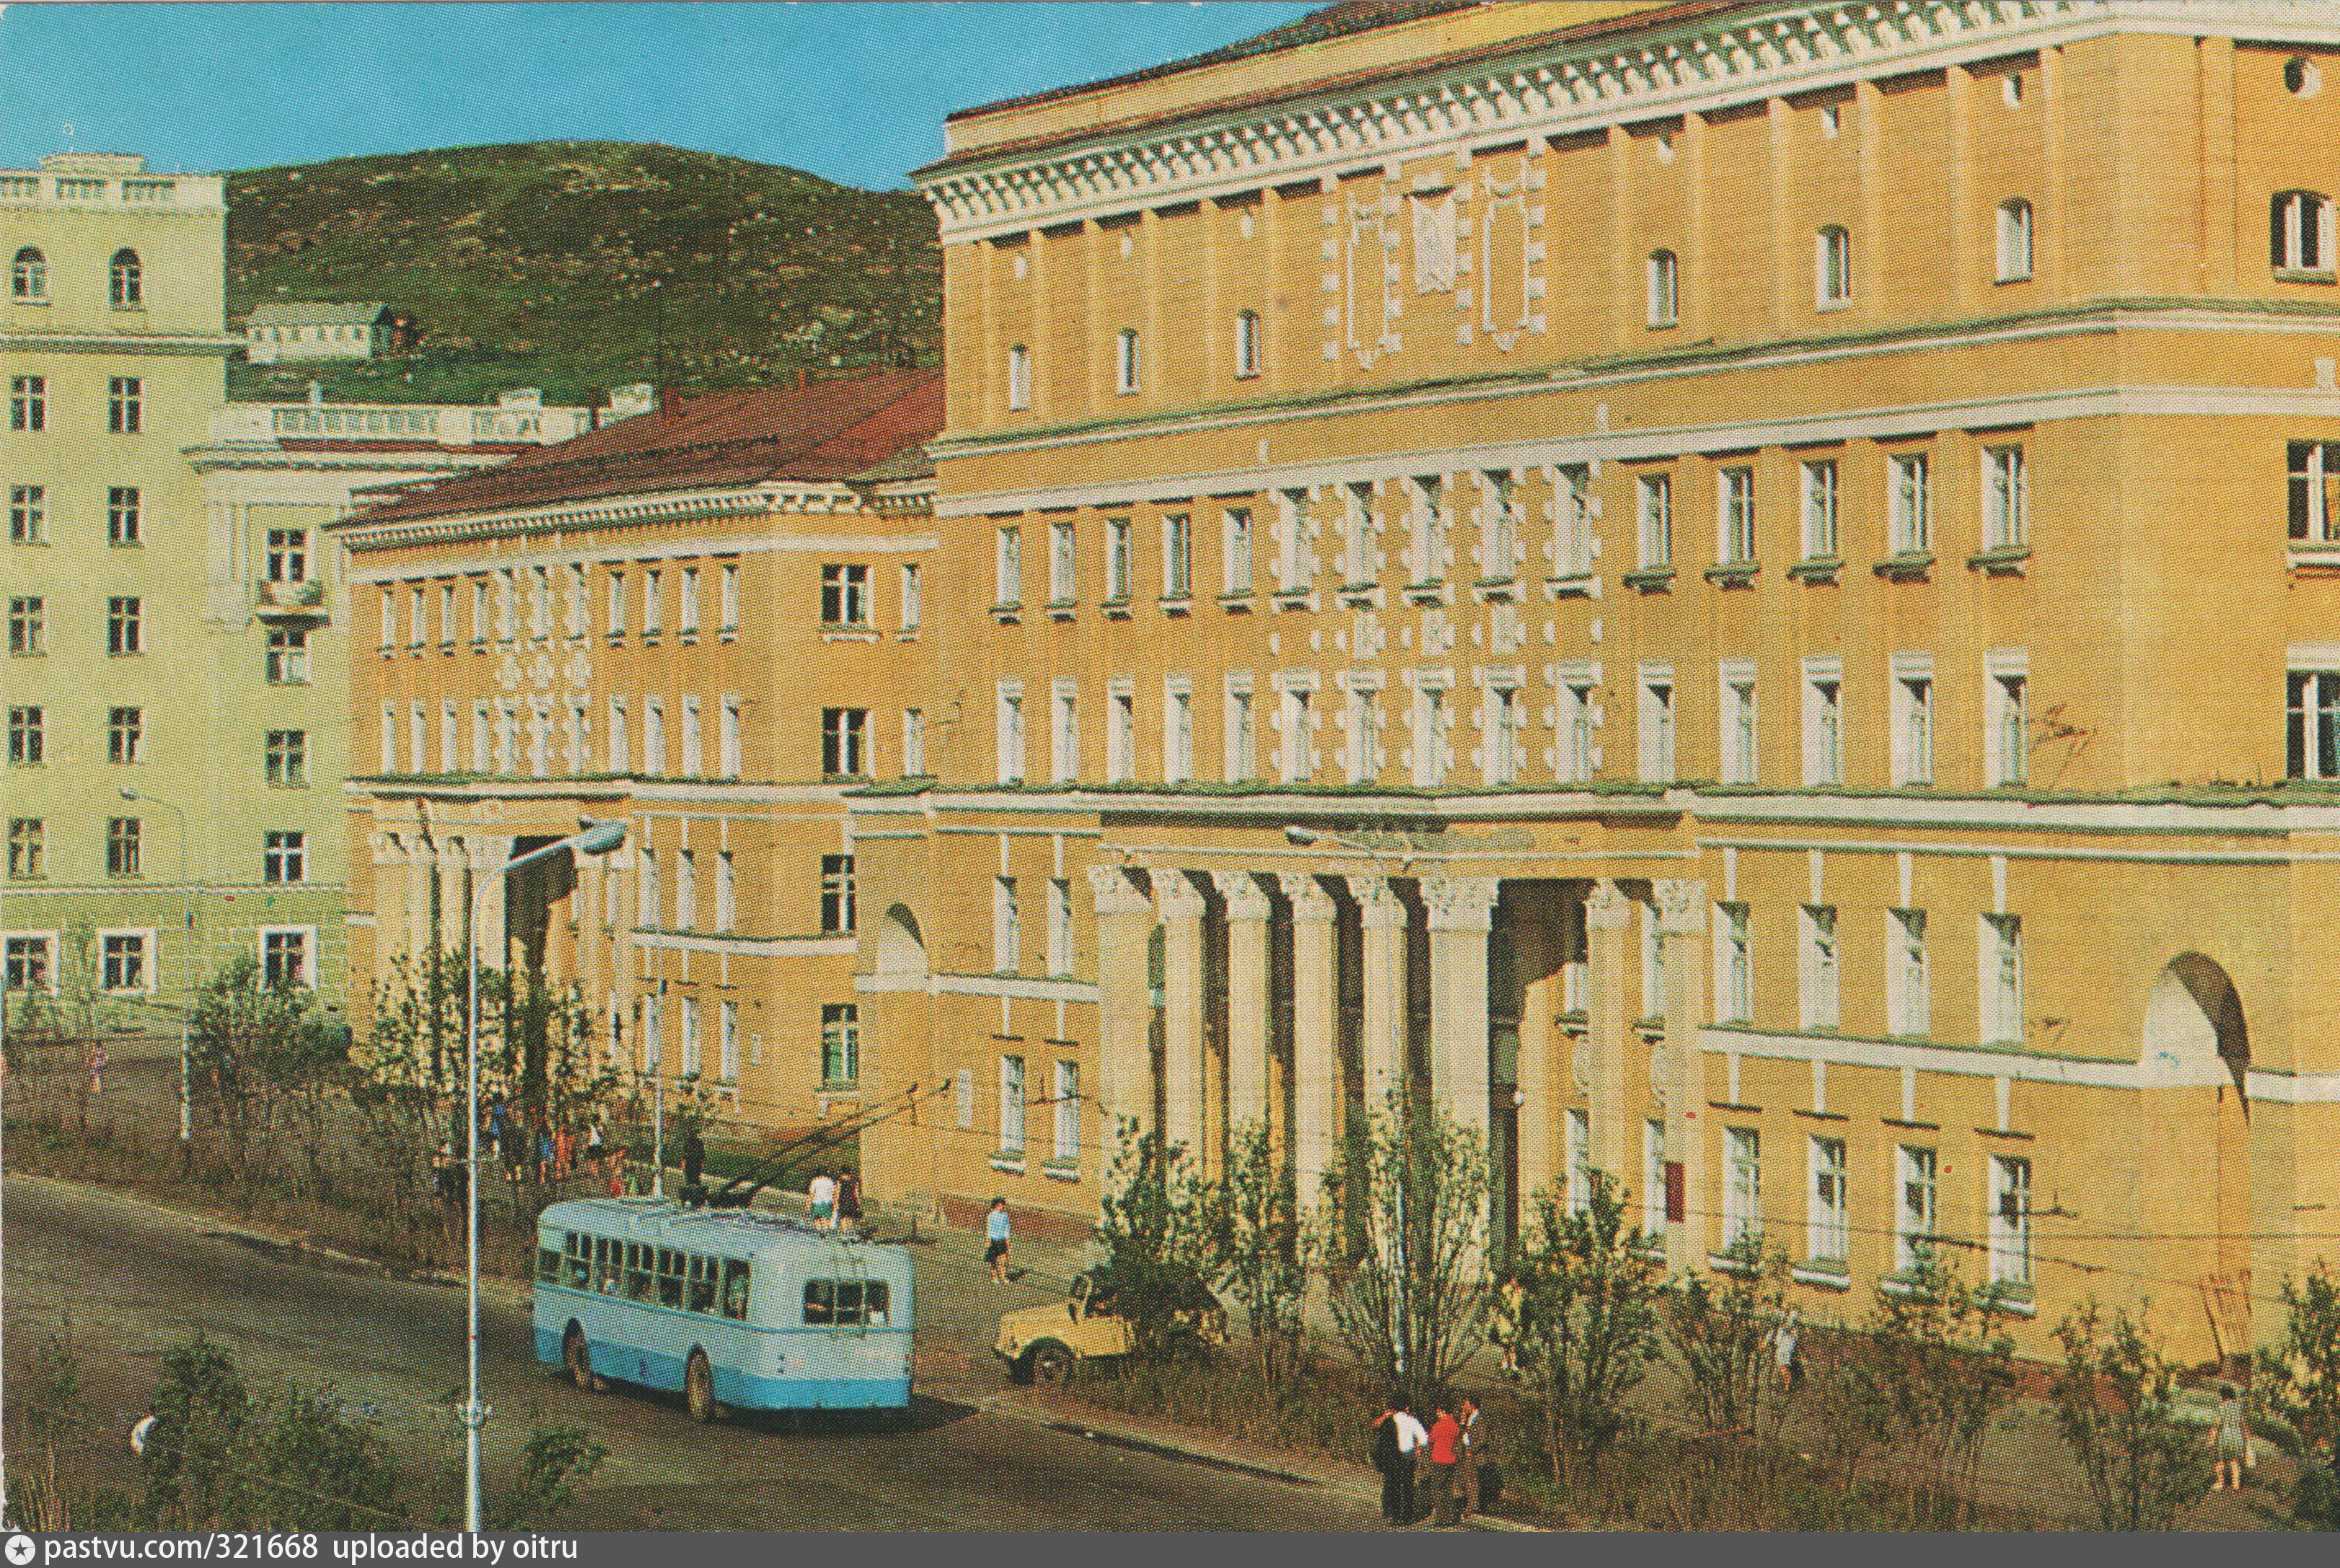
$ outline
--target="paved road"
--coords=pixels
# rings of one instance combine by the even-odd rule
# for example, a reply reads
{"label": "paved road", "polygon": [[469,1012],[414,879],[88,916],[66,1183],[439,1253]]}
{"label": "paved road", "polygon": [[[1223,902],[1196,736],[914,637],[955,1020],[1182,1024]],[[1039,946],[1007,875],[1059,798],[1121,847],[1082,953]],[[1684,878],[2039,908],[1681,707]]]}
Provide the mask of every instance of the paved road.
{"label": "paved road", "polygon": [[[845,1419],[794,1429],[782,1421],[694,1425],[672,1400],[642,1393],[585,1395],[535,1365],[524,1296],[504,1286],[482,1300],[482,1348],[491,1484],[532,1424],[582,1424],[611,1452],[564,1523],[599,1529],[1361,1529],[1378,1523],[1373,1505],[1353,1497],[1105,1446],[962,1402],[987,1382],[966,1373],[937,1381],[949,1398],[922,1397],[904,1430],[882,1433]],[[119,1434],[144,1410],[163,1351],[197,1328],[227,1346],[251,1383],[332,1381],[347,1401],[371,1401],[410,1474],[429,1474],[459,1450],[451,1410],[463,1370],[461,1289],[329,1267],[120,1196],[12,1175],[0,1188],[0,1285],[10,1355],[54,1330],[68,1311],[101,1421]],[[967,1367],[964,1335],[952,1334],[930,1359]]]}

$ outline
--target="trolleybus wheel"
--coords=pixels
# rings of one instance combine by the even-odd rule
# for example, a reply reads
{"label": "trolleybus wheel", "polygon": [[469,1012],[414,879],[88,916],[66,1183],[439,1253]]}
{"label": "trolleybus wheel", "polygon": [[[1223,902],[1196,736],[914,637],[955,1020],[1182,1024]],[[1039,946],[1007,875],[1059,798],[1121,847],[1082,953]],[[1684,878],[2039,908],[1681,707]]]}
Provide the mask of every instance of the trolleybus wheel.
{"label": "trolleybus wheel", "polygon": [[719,1412],[714,1394],[710,1365],[703,1352],[694,1350],[687,1365],[686,1379],[686,1400],[689,1412],[692,1418],[700,1422],[711,1422]]}
{"label": "trolleybus wheel", "polygon": [[595,1378],[592,1371],[589,1348],[580,1326],[573,1323],[569,1325],[564,1343],[563,1362],[566,1374],[578,1388],[590,1393],[595,1389]]}
{"label": "trolleybus wheel", "polygon": [[1060,1388],[1068,1381],[1074,1366],[1074,1358],[1066,1346],[1052,1341],[1046,1341],[1036,1346],[1029,1355],[1031,1380],[1041,1387]]}

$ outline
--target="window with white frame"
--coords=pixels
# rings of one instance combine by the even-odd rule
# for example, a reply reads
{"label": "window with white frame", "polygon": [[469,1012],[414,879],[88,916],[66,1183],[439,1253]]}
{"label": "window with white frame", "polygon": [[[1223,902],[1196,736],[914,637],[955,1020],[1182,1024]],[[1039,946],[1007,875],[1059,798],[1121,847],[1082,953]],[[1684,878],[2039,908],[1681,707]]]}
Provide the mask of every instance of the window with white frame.
{"label": "window with white frame", "polygon": [[1076,689],[1068,681],[1058,681],[1051,690],[1051,779],[1057,784],[1071,784],[1078,774],[1080,756]]}
{"label": "window with white frame", "polygon": [[45,301],[48,297],[47,265],[44,253],[36,247],[27,246],[19,249],[15,254],[12,271],[12,297],[19,300]]}
{"label": "window with white frame", "polygon": [[917,631],[921,626],[922,606],[920,567],[915,561],[901,564],[899,574],[899,629],[905,633]]}
{"label": "window with white frame", "polygon": [[1927,918],[1925,910],[1896,908],[1889,911],[1887,968],[1888,1031],[1893,1037],[1923,1037],[1930,1033],[1930,988],[1927,944]]}
{"label": "window with white frame", "polygon": [[1052,1088],[1052,1158],[1059,1162],[1072,1162],[1079,1158],[1081,1097],[1079,1067],[1076,1061],[1058,1059],[1054,1065],[1055,1080]]}
{"label": "window with white frame", "polygon": [[1743,1024],[1751,1021],[1752,996],[1750,909],[1745,902],[1719,903],[1716,936],[1719,956],[1717,991],[1718,1009],[1720,1022]]}
{"label": "window with white frame", "polygon": [[264,833],[263,883],[297,884],[306,881],[306,834],[299,831],[279,831]]}
{"label": "window with white frame", "polygon": [[441,582],[439,594],[440,643],[442,651],[451,651],[457,639],[457,590],[453,581]]}
{"label": "window with white frame", "polygon": [[55,990],[55,969],[53,961],[54,937],[48,933],[27,935],[11,935],[5,938],[5,989],[12,991]]}
{"label": "window with white frame", "polygon": [[427,771],[428,730],[425,710],[421,703],[414,703],[410,706],[408,732],[409,772],[420,774]]}
{"label": "window with white frame", "polygon": [[1012,1158],[1021,1158],[1026,1149],[1026,1088],[1025,1058],[1019,1055],[1003,1055],[999,1059],[999,1152]]}
{"label": "window with white frame", "polygon": [[1225,593],[1230,596],[1247,595],[1253,591],[1253,554],[1252,513],[1247,508],[1234,508],[1225,511],[1223,523],[1223,578]]}
{"label": "window with white frame", "polygon": [[1671,476],[1668,472],[1641,475],[1637,481],[1639,528],[1639,565],[1642,571],[1659,570],[1671,565],[1672,518]]}
{"label": "window with white frame", "polygon": [[1419,476],[1411,481],[1414,550],[1412,578],[1417,584],[1442,580],[1444,574],[1446,546],[1443,481],[1435,476]]}
{"label": "window with white frame", "polygon": [[1991,1158],[1991,1202],[1988,1230],[1988,1279],[1993,1285],[2028,1289],[2031,1285],[2032,1162],[2025,1156],[1993,1155]]}
{"label": "window with white frame", "polygon": [[643,595],[641,622],[642,636],[655,639],[662,634],[663,616],[662,571],[651,567],[643,572]]}
{"label": "window with white frame", "polygon": [[1566,579],[1590,574],[1591,568],[1592,525],[1592,502],[1590,471],[1582,467],[1560,469],[1557,474],[1555,505],[1554,576]]}
{"label": "window with white frame", "polygon": [[1020,963],[1020,946],[1017,884],[1016,878],[1001,876],[994,879],[994,918],[993,965],[995,973],[1016,973]]}
{"label": "window with white frame", "polygon": [[1517,509],[1514,477],[1509,471],[1488,471],[1482,474],[1483,515],[1482,523],[1483,554],[1481,575],[1491,581],[1512,579],[1516,569]]}
{"label": "window with white frame", "polygon": [[1814,278],[1816,308],[1824,311],[1841,309],[1849,304],[1852,294],[1852,275],[1849,235],[1841,226],[1827,225],[1816,232],[1814,246]]}
{"label": "window with white frame", "polygon": [[395,588],[385,587],[380,590],[377,647],[384,657],[388,657],[397,643],[397,603]]}
{"label": "window with white frame", "polygon": [[2020,918],[2013,915],[1991,914],[1979,917],[1982,1042],[1988,1044],[2020,1044],[2024,1038],[2022,967],[2022,937]]}
{"label": "window with white frame", "polygon": [[1667,1157],[1665,1124],[1661,1118],[1645,1118],[1643,1126],[1640,1230],[1654,1243],[1662,1239],[1666,1229],[1666,1172]]}
{"label": "window with white frame", "polygon": [[647,993],[641,1003],[642,1019],[643,1071],[655,1075],[662,1069],[663,1057],[663,1017],[662,1004],[656,993]]}
{"label": "window with white frame", "polygon": [[[821,619],[824,626],[859,629],[870,624],[868,568],[866,564],[830,563],[821,566]],[[687,634],[695,629],[695,617],[689,612],[691,600],[690,581],[695,574],[686,571],[684,600],[686,615],[683,630]]]}
{"label": "window with white frame", "polygon": [[[700,704],[696,695],[683,697],[680,717],[680,763],[682,774],[695,779],[703,775],[703,735]],[[860,727],[848,719],[847,723],[848,746],[848,759],[859,760],[858,745],[852,745],[850,731]],[[847,710],[838,711],[848,715],[866,710]],[[849,771],[861,771],[857,767]]]}
{"label": "window with white frame", "polygon": [[137,377],[114,377],[109,379],[109,431],[117,433],[139,433],[143,428],[144,379]]}
{"label": "window with white frame", "polygon": [[1225,778],[1230,783],[1257,779],[1256,724],[1252,691],[1231,678],[1226,692],[1225,749]]}
{"label": "window with white frame", "polygon": [[379,729],[378,765],[380,772],[386,775],[395,773],[398,768],[397,730],[398,720],[396,705],[385,702],[382,706]]}
{"label": "window with white frame", "polygon": [[1071,974],[1073,960],[1072,903],[1070,880],[1056,877],[1049,880],[1046,943],[1046,973],[1052,977],[1063,977]]}
{"label": "window with white frame", "polygon": [[1846,1140],[1815,1136],[1807,1140],[1810,1184],[1808,1200],[1806,1250],[1808,1261],[1816,1265],[1831,1265],[1839,1270],[1846,1268],[1849,1255],[1849,1205]]}
{"label": "window with white frame", "polygon": [[1256,312],[1246,309],[1237,313],[1234,324],[1234,373],[1238,379],[1248,379],[1260,375],[1262,356],[1261,319]]}
{"label": "window with white frame", "polygon": [[734,854],[729,849],[718,850],[716,862],[714,930],[727,934],[735,928],[737,915],[737,886]]}
{"label": "window with white frame", "polygon": [[19,595],[9,598],[8,652],[11,657],[38,656],[45,653],[45,595]]}
{"label": "window with white frame", "polygon": [[1278,586],[1286,593],[1307,588],[1313,574],[1308,548],[1310,493],[1305,489],[1277,491],[1277,535],[1276,541]]}
{"label": "window with white frame", "polygon": [[677,850],[672,929],[688,931],[698,928],[698,912],[697,897],[698,886],[696,852],[689,848]]}
{"label": "window with white frame", "polygon": [[[627,630],[627,581],[624,568],[614,568],[606,572],[605,616],[607,635],[613,639],[622,637]],[[480,585],[474,582],[475,593]],[[475,627],[477,622],[477,615],[475,608]]]}
{"label": "window with white frame", "polygon": [[1930,655],[1896,654],[1891,660],[1890,768],[1892,782],[1898,786],[1930,784],[1933,780],[1933,684]]}
{"label": "window with white frame", "polygon": [[1068,603],[1076,597],[1076,544],[1074,522],[1064,521],[1049,524],[1050,547],[1049,562],[1050,587],[1049,595],[1052,603]]}
{"label": "window with white frame", "polygon": [[314,928],[263,928],[260,932],[263,981],[268,989],[284,989],[313,987],[312,950],[314,944]]}
{"label": "window with white frame", "polygon": [[1349,690],[1348,782],[1356,783],[1370,781],[1379,775],[1383,748],[1382,732],[1383,719],[1380,690],[1376,687],[1358,687]]}
{"label": "window with white frame", "polygon": [[1189,782],[1194,777],[1195,763],[1193,700],[1191,691],[1183,678],[1174,677],[1165,681],[1165,722],[1164,731],[1164,767],[1165,781],[1173,784]]}
{"label": "window with white frame", "polygon": [[1025,777],[1025,734],[1021,682],[1003,682],[998,689],[996,727],[996,747],[998,781],[1006,784],[1021,784]]}
{"label": "window with white frame", "polygon": [[2340,670],[2312,670],[2295,669],[2287,673],[2286,735],[2286,776],[2295,779],[2340,779]]}
{"label": "window with white frame", "polygon": [[702,1050],[699,998],[687,993],[680,999],[679,1017],[681,1039],[681,1074],[685,1077],[699,1076],[702,1071]]}
{"label": "window with white frame", "polygon": [[1002,607],[1020,604],[1022,579],[1020,541],[1020,528],[1004,525],[996,531],[995,568],[996,601]]}
{"label": "window with white frame", "polygon": [[152,988],[148,959],[151,939],[148,932],[109,931],[101,934],[102,987],[110,992],[143,992]]}
{"label": "window with white frame", "polygon": [[[605,726],[605,746],[608,771],[620,774],[631,771],[630,740],[626,698],[613,695],[608,699]],[[482,713],[480,717],[482,725],[485,718]],[[481,731],[475,728],[475,738]]]}
{"label": "window with white frame", "polygon": [[1115,341],[1115,391],[1117,394],[1126,395],[1137,392],[1140,386],[1140,349],[1138,332],[1133,329],[1123,329],[1117,333]]}
{"label": "window with white frame", "polygon": [[1108,603],[1126,602],[1133,595],[1131,541],[1131,520],[1125,517],[1106,519],[1105,544],[1105,600]]}
{"label": "window with white frame", "polygon": [[1893,454],[1889,461],[1889,538],[1892,553],[1899,555],[1923,554],[1930,549],[1930,532],[1928,454],[1920,452]]}
{"label": "window with white frame", "polygon": [[1813,561],[1835,560],[1839,555],[1838,511],[1838,461],[1832,459],[1805,461],[1800,465],[1801,553],[1804,559]]}
{"label": "window with white frame", "polygon": [[1645,782],[1672,782],[1677,777],[1675,690],[1671,666],[1644,664],[1640,671],[1638,730],[1640,777]]}
{"label": "window with white frame", "polygon": [[[491,741],[492,729],[489,703],[476,701],[472,709],[471,771],[482,775],[490,774],[493,767]],[[612,771],[628,771],[625,767],[615,767]]]}
{"label": "window with white frame", "polygon": [[849,1087],[858,1084],[858,1023],[857,1004],[824,1004],[822,1007],[822,1037],[821,1080],[824,1087]]}
{"label": "window with white frame", "polygon": [[47,542],[45,524],[45,487],[42,485],[11,485],[9,491],[10,541],[15,544],[37,545]]}
{"label": "window with white frame", "polygon": [[540,779],[550,777],[552,720],[550,704],[540,700],[532,705],[529,721],[529,760],[530,776]]}
{"label": "window with white frame", "polygon": [[1134,692],[1128,690],[1115,690],[1109,693],[1107,710],[1108,732],[1106,763],[1106,782],[1119,784],[1133,782],[1135,777],[1136,737]]}
{"label": "window with white frame", "polygon": [[1757,559],[1755,477],[1752,467],[1736,466],[1720,470],[1717,474],[1717,533],[1718,561],[1726,565],[1752,564]]}
{"label": "window with white frame", "polygon": [[[868,710],[858,708],[823,709],[822,731],[822,759],[824,774],[833,777],[862,777],[869,772]],[[695,700],[686,699],[686,723],[695,729]],[[685,742],[695,749],[695,744],[687,732]]]}
{"label": "window with white frame", "polygon": [[1833,906],[1800,906],[1800,997],[1802,1027],[1809,1030],[1835,1030],[1840,1023],[1840,968],[1838,938],[1838,911]]}
{"label": "window with white frame", "polygon": [[1488,724],[1485,775],[1489,784],[1508,785],[1518,782],[1524,751],[1525,705],[1516,686],[1494,683],[1488,688],[1486,710]]}
{"label": "window with white frame", "polygon": [[1760,1245],[1762,1234],[1760,1197],[1760,1140],[1758,1129],[1744,1127],[1725,1127],[1722,1241],[1726,1248],[1743,1244]]}
{"label": "window with white frame", "polygon": [[1595,682],[1588,679],[1564,680],[1562,688],[1563,716],[1561,758],[1562,782],[1589,783],[1597,770]]}
{"label": "window with white frame", "polygon": [[2028,660],[2018,652],[1995,652],[1986,657],[1985,702],[1987,781],[1991,786],[2020,786],[2028,779]]}
{"label": "window with white frame", "polygon": [[1841,661],[1831,657],[1806,660],[1804,670],[1804,782],[1809,786],[1840,785],[1844,780],[1842,691]]}
{"label": "window with white frame", "polygon": [[907,778],[924,777],[928,773],[924,748],[923,710],[907,709],[902,711],[901,772]]}
{"label": "window with white frame", "polygon": [[1006,384],[1007,406],[1012,411],[1021,411],[1029,407],[1031,400],[1031,354],[1027,345],[1016,344],[1008,349]]}
{"label": "window with white frame", "polygon": [[1985,506],[1983,546],[1990,551],[2020,549],[2027,541],[2027,482],[2023,448],[2018,444],[1986,449],[1983,455]]}
{"label": "window with white frame", "polygon": [[488,579],[483,576],[472,578],[471,584],[471,640],[475,646],[484,643],[489,637],[491,623],[491,586]]}
{"label": "window with white frame", "polygon": [[639,849],[636,869],[636,909],[638,921],[645,928],[656,928],[659,925],[661,905],[658,862],[653,849],[646,844]]}
{"label": "window with white frame", "polygon": [[1280,774],[1284,783],[1305,783],[1312,775],[1313,750],[1310,733],[1313,692],[1305,689],[1287,688],[1280,692],[1281,746]]}
{"label": "window with white frame", "polygon": [[1999,203],[1996,211],[1996,281],[2002,283],[2029,280],[2033,272],[2033,214],[2030,203],[2020,198],[2012,198]]}
{"label": "window with white frame", "polygon": [[1350,584],[1365,585],[1377,579],[1375,528],[1372,504],[1372,484],[1361,481],[1349,484],[1344,491],[1346,510],[1344,531],[1347,542],[1347,559],[1344,580]]}
{"label": "window with white frame", "polygon": [[825,934],[846,934],[857,930],[858,908],[858,889],[856,858],[852,854],[823,854],[820,858],[820,930]]}
{"label": "window with white frame", "polygon": [[1566,1199],[1571,1214],[1583,1214],[1591,1205],[1593,1168],[1591,1163],[1589,1110],[1571,1107],[1565,1113]]}
{"label": "window with white frame", "polygon": [[643,772],[651,776],[663,776],[667,769],[666,742],[662,696],[645,696],[643,714]]}
{"label": "window with white frame", "polygon": [[2322,544],[2340,543],[2340,442],[2288,442],[2288,538],[2295,542]]}
{"label": "window with white frame", "polygon": [[1756,675],[1753,665],[1745,661],[1723,661],[1720,667],[1720,690],[1722,720],[1720,728],[1720,779],[1726,784],[1751,784],[1757,782],[1759,769]]}
{"label": "window with white frame", "polygon": [[1661,248],[1649,253],[1645,263],[1646,323],[1652,329],[1674,326],[1679,321],[1679,264],[1675,253]]}
{"label": "window with white frame", "polygon": [[584,565],[571,562],[565,570],[564,598],[564,624],[566,635],[572,639],[584,637],[587,628],[586,578]]}
{"label": "window with white frame", "polygon": [[2278,193],[2270,200],[2271,266],[2277,272],[2328,273],[2334,270],[2335,254],[2334,205],[2330,196],[2308,191],[2295,190]]}
{"label": "window with white frame", "polygon": [[1641,956],[1641,1017],[1653,1019],[1664,1017],[1668,1006],[1666,956],[1657,906],[1644,898],[1638,902]]}
{"label": "window with white frame", "polygon": [[1188,513],[1179,512],[1165,514],[1162,520],[1163,545],[1163,598],[1176,600],[1189,599],[1192,593],[1192,550],[1191,521]]}
{"label": "window with white frame", "polygon": [[530,578],[529,624],[530,636],[537,640],[550,638],[551,629],[551,596],[550,569],[540,565],[531,569]]}
{"label": "window with white frame", "polygon": [[719,1080],[727,1084],[737,1083],[739,1074],[739,1043],[738,1002],[726,998],[719,1003]]}
{"label": "window with white frame", "polygon": [[10,382],[10,428],[15,431],[39,432],[46,429],[46,376],[12,376]]}
{"label": "window with white frame", "polygon": [[1896,1271],[1906,1275],[1919,1269],[1932,1255],[1938,1230],[1938,1156],[1935,1148],[1900,1144],[1896,1150],[1896,1167],[1899,1196],[1895,1215],[1894,1252]]}
{"label": "window with white frame", "polygon": [[720,777],[739,778],[742,771],[742,712],[740,698],[728,695],[722,698],[719,710],[719,755]]}
{"label": "window with white frame", "polygon": [[1419,788],[1439,788],[1445,779],[1445,753],[1446,691],[1440,686],[1423,686],[1416,690],[1414,706],[1413,782]]}
{"label": "window with white frame", "polygon": [[736,636],[739,620],[739,567],[735,563],[726,563],[721,566],[719,585],[719,633],[727,640]]}
{"label": "window with white frame", "polygon": [[[142,536],[143,492],[138,487],[109,487],[107,510],[108,542],[113,545],[127,546],[140,543]],[[302,551],[271,549],[272,563],[281,559],[297,563],[303,558]],[[305,535],[305,531],[270,531],[272,540],[283,534]],[[298,578],[272,578],[271,581],[300,581]]]}

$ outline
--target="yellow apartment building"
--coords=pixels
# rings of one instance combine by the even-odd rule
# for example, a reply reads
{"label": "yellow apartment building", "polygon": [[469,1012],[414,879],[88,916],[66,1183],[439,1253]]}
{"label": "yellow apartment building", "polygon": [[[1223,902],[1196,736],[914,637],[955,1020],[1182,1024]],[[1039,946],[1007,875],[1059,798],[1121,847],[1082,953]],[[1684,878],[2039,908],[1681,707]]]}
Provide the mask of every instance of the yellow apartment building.
{"label": "yellow apartment building", "polygon": [[1304,1186],[1362,1108],[1410,1082],[1490,1138],[1506,1230],[1540,1188],[1579,1198],[1594,1167],[1617,1175],[1677,1269],[1708,1269],[1742,1235],[1784,1248],[1808,1313],[1855,1316],[1931,1245],[2045,1332],[2083,1297],[2144,1302],[2186,1355],[2242,1349],[2279,1328],[2276,1284],[2337,1246],[2340,1051],[2328,975],[2340,880],[2340,20],[2320,4],[1481,5],[1385,22],[1342,12],[1216,55],[953,116],[945,158],[920,173],[946,248],[947,410],[934,452],[941,560],[929,615],[952,639],[930,705],[961,728],[926,787],[854,799],[865,1093],[950,1083],[941,1113],[868,1136],[873,1184],[1089,1215],[1121,1119],[1159,1126],[1215,1163],[1232,1126],[1260,1117],[1284,1130]]}
{"label": "yellow apartment building", "polygon": [[[626,1077],[684,1083],[728,1117],[798,1126],[858,1107],[863,1082],[855,987],[856,858],[844,798],[858,784],[926,771],[923,595],[935,546],[924,444],[941,424],[941,373],[909,370],[789,389],[712,392],[522,454],[505,465],[419,486],[329,528],[346,554],[354,602],[346,829],[352,873],[348,919],[353,994],[378,997],[411,955],[463,949],[463,913],[478,891],[490,965],[530,968],[573,992],[596,1021],[596,1052]],[[624,820],[629,837],[609,855],[549,860],[507,879],[490,874],[510,858],[575,831],[580,818]]]}

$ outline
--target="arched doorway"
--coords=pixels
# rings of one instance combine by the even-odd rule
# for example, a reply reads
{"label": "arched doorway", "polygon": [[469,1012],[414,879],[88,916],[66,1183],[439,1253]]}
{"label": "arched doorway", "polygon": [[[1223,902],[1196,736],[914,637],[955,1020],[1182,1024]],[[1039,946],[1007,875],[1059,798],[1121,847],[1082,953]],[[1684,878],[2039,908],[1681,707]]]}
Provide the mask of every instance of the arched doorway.
{"label": "arched doorway", "polygon": [[2220,1350],[2227,1357],[2247,1354],[2251,1343],[2249,1295],[2254,1226],[2250,1159],[2251,1136],[2246,1082],[2249,1050],[2246,1023],[2236,990],[2223,967],[2202,954],[2189,951],[2172,959],[2157,976],[2148,997],[2145,1019],[2143,1064],[2149,1075],[2184,1097],[2182,1138],[2192,1146],[2196,1180],[2209,1190],[2192,1209],[2211,1218],[2212,1245],[2201,1247],[2204,1302]]}

